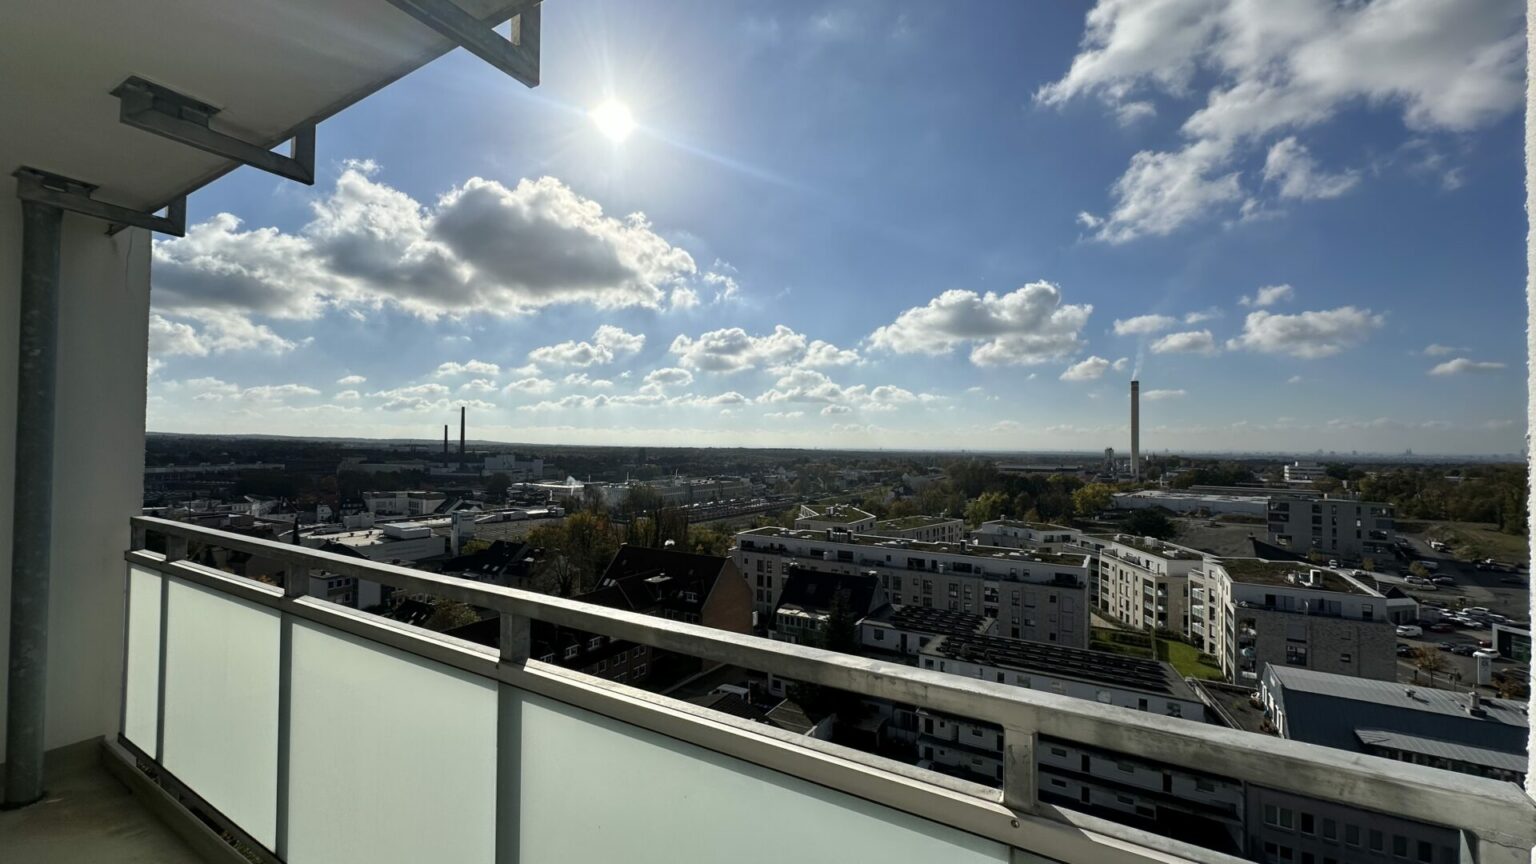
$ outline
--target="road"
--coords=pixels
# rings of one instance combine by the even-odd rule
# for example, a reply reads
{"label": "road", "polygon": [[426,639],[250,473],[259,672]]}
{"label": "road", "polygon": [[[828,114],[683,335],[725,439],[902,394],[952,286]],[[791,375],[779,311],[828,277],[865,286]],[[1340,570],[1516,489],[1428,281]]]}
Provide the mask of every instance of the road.
{"label": "road", "polygon": [[[1529,613],[1529,584],[1505,584],[1499,580],[1513,577],[1527,580],[1527,574],[1496,571],[1477,570],[1474,563],[1457,559],[1446,554],[1432,550],[1421,537],[1414,535],[1400,535],[1410,544],[1415,559],[1435,562],[1438,566],[1435,575],[1450,576],[1456,580],[1455,586],[1439,586],[1435,592],[1424,592],[1418,586],[1400,585],[1420,599],[1443,602],[1448,608],[1455,608],[1457,599],[1464,598],[1466,606],[1482,606],[1515,620],[1527,620]],[[1395,581],[1401,584],[1401,578],[1388,574],[1379,574],[1383,581]]]}

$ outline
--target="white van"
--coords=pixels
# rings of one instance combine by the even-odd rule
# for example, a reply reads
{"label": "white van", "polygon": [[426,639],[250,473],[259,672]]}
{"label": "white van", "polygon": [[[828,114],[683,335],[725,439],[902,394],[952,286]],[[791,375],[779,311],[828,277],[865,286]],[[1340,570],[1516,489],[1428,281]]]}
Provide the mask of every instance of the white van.
{"label": "white van", "polygon": [[1421,627],[1417,625],[1398,625],[1396,628],[1396,635],[1400,637],[1415,638],[1420,637],[1424,634]]}

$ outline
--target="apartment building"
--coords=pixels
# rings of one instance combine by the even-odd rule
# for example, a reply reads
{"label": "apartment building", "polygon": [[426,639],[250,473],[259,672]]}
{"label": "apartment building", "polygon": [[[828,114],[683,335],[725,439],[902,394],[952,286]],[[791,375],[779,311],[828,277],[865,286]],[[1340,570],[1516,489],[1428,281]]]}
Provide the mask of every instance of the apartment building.
{"label": "apartment building", "polygon": [[1267,514],[1268,540],[1272,544],[1292,549],[1303,554],[1314,551],[1345,561],[1355,561],[1368,556],[1391,556],[1396,537],[1393,508],[1389,504],[1362,501],[1347,497],[1297,498],[1283,495],[1270,498]]}
{"label": "apartment building", "polygon": [[801,506],[795,522],[795,529],[814,530],[843,530],[857,534],[867,534],[875,527],[877,520],[874,515],[853,506],[844,504],[820,505],[805,504]]}
{"label": "apartment building", "polygon": [[869,655],[892,657],[915,664],[920,653],[933,639],[946,635],[994,635],[998,620],[980,615],[912,605],[897,606],[886,603],[859,621],[861,651]]}
{"label": "apartment building", "polygon": [[364,501],[367,511],[377,517],[400,516],[421,516],[436,512],[446,501],[446,496],[436,492],[416,491],[393,491],[391,492],[369,492],[364,494]]}
{"label": "apartment building", "polygon": [[921,516],[910,516],[879,521],[866,533],[884,537],[915,540],[925,542],[960,542],[965,538],[964,520],[945,517]]}
{"label": "apartment building", "polygon": [[1100,613],[1137,629],[1148,630],[1172,630],[1184,634],[1188,629],[1189,575],[1204,559],[1203,552],[1148,537],[1118,534],[1114,535],[1090,535],[1087,539],[1098,552],[1094,600]]}
{"label": "apartment building", "polygon": [[981,545],[1009,548],[1040,550],[1058,554],[1079,542],[1082,533],[1076,529],[1052,524],[1003,519],[985,522],[971,532],[970,537]]}
{"label": "apartment building", "polygon": [[777,605],[791,564],[824,573],[876,573],[891,603],[965,612],[999,620],[999,635],[1083,648],[1088,641],[1087,554],[1059,555],[961,543],[929,543],[856,534],[835,529],[819,531],[765,527],[737,534],[733,557],[753,589],[760,624],[769,620]]}
{"label": "apartment building", "polygon": [[1287,484],[1309,485],[1315,481],[1327,476],[1326,468],[1318,463],[1306,461],[1297,461],[1283,465],[1283,477]]}
{"label": "apartment building", "polygon": [[1217,659],[1230,681],[1257,687],[1267,665],[1297,667],[1363,678],[1394,680],[1396,675],[1395,630],[1389,614],[1389,598],[1351,575],[1302,563],[1237,558],[1209,559],[1190,574],[1189,637]]}

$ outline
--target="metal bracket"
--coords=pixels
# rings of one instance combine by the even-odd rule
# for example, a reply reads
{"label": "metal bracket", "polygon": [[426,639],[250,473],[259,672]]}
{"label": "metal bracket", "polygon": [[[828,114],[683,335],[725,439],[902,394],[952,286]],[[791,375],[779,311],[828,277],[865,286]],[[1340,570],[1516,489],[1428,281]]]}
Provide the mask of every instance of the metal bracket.
{"label": "metal bracket", "polygon": [[17,180],[17,196],[22,200],[44,203],[72,212],[107,221],[109,225],[108,234],[112,234],[126,226],[141,227],[156,232],[178,237],[185,236],[186,216],[186,196],[175,198],[167,207],[167,216],[159,216],[95,200],[91,197],[97,189],[95,185],[24,166],[13,173]]}
{"label": "metal bracket", "polygon": [[311,186],[315,179],[315,126],[311,124],[299,129],[291,141],[289,157],[274,153],[270,149],[212,130],[209,124],[219,108],[134,76],[127,79],[110,93],[120,99],[120,122],[217,155]]}
{"label": "metal bracket", "polygon": [[387,0],[393,5],[530,88],[539,84],[540,58],[539,53],[541,14],[540,0],[528,0],[511,17],[511,38],[505,38],[493,28],[464,10],[451,0]]}

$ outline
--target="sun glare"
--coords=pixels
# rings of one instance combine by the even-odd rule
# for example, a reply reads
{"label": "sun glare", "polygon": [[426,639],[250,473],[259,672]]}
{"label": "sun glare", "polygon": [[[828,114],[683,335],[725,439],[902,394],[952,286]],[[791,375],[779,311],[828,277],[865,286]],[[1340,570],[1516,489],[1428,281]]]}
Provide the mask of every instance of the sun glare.
{"label": "sun glare", "polygon": [[589,115],[599,130],[613,142],[620,143],[629,137],[636,125],[632,114],[627,105],[615,100],[608,100],[592,110]]}

